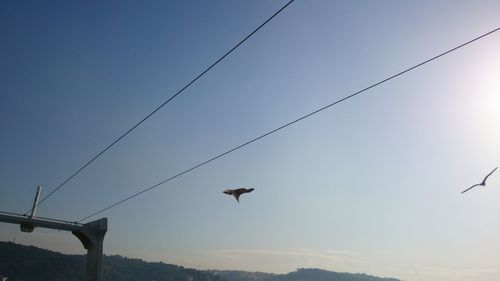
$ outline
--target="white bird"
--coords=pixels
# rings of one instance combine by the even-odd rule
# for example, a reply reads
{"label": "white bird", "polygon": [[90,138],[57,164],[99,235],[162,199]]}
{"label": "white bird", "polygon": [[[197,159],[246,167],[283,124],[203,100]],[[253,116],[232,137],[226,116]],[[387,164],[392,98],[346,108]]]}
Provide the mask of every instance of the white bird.
{"label": "white bird", "polygon": [[473,188],[477,186],[484,186],[486,185],[486,181],[489,176],[496,170],[497,170],[498,167],[497,167],[492,171],[485,177],[481,183],[477,184],[476,184],[461,192],[462,193],[464,193]]}
{"label": "white bird", "polygon": [[245,193],[249,193],[253,191],[255,189],[253,188],[240,188],[236,189],[227,189],[223,191],[223,193],[234,196],[238,202],[239,204],[239,198],[241,194]]}

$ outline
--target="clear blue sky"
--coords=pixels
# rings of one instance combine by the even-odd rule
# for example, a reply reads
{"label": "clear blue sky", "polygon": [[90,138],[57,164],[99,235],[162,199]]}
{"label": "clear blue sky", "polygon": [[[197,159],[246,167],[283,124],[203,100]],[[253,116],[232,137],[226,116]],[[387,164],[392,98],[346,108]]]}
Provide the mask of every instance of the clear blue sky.
{"label": "clear blue sky", "polygon": [[[477,182],[500,163],[500,32],[487,38],[238,151],[102,214],[110,219],[104,252],[201,268],[234,269],[287,272],[299,267],[317,267],[335,271],[361,272],[418,281],[500,280],[500,171],[492,175],[486,188],[460,195],[460,191]],[[0,1],[0,210],[21,213],[29,209],[37,184],[46,194],[80,166],[189,81],[283,5],[285,1],[39,1]],[[76,220],[278,126],[428,58],[500,26],[500,1],[310,1],[298,0],[238,50],[41,205],[38,212],[40,216]],[[68,233],[39,229],[31,234],[20,233],[15,225],[0,224],[0,240],[11,240],[69,253],[84,253],[80,243]],[[241,198],[241,204],[221,193],[222,189],[243,186],[257,189]]]}

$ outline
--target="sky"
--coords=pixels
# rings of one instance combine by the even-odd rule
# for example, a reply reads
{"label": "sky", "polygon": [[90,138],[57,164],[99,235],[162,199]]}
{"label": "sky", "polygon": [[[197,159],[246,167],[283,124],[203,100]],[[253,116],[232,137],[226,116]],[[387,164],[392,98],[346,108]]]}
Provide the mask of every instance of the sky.
{"label": "sky", "polygon": [[[487,186],[459,194],[500,164],[500,31],[256,142],[90,219],[109,218],[103,252],[203,269],[233,269],[286,273],[302,266],[394,277],[409,281],[500,280],[500,171],[488,178]],[[297,0],[221,63],[111,149],[38,207],[38,216],[75,221],[240,144],[500,26],[500,1],[311,1]],[[0,211],[23,213],[30,209],[37,185],[42,186],[42,197],[206,68],[286,3],[286,1],[0,1]],[[30,234],[19,232],[19,226],[1,223],[0,240],[36,246],[66,253],[86,253],[78,240],[67,232],[39,229]],[[221,191],[233,187],[253,187],[256,191],[242,196],[239,204]]]}

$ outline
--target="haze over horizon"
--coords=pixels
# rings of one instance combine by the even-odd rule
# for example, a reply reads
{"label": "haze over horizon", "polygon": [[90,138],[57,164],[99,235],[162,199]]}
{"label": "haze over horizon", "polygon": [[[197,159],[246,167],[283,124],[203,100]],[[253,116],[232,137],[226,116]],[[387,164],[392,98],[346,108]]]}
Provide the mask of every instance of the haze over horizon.
{"label": "haze over horizon", "polygon": [[[500,171],[491,175],[485,188],[479,187],[464,194],[459,192],[478,182],[500,162],[500,32],[496,33],[267,137],[167,183],[91,219],[110,218],[103,252],[203,269],[232,269],[284,273],[303,267],[386,276],[412,281],[500,281]],[[296,1],[201,79],[103,155],[40,206],[38,216],[75,221],[255,137],[500,26],[500,1]],[[287,2],[283,1],[218,1],[70,1],[0,1],[0,211],[23,213],[30,208],[37,184],[42,186],[43,197],[88,160],[191,80]],[[0,223],[0,239],[68,253],[84,253],[83,246],[69,233],[40,229],[30,234],[20,232],[18,226]],[[240,203],[222,193],[225,188],[252,187],[256,190],[241,197]]]}

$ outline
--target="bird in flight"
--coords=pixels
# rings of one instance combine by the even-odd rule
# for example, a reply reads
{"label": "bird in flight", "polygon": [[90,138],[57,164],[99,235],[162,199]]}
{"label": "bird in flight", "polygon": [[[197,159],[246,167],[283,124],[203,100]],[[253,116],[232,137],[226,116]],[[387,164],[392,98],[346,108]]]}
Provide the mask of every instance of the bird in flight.
{"label": "bird in flight", "polygon": [[495,172],[495,169],[496,171],[498,167],[497,167],[487,175],[486,176],[481,183],[477,184],[476,184],[461,192],[462,193],[464,193],[477,186],[484,186],[486,185],[486,181],[489,176],[494,172]]}
{"label": "bird in flight", "polygon": [[239,198],[241,194],[245,193],[249,193],[253,191],[255,189],[253,188],[240,188],[236,189],[227,189],[222,192],[229,195],[233,195],[238,202],[239,204]]}

